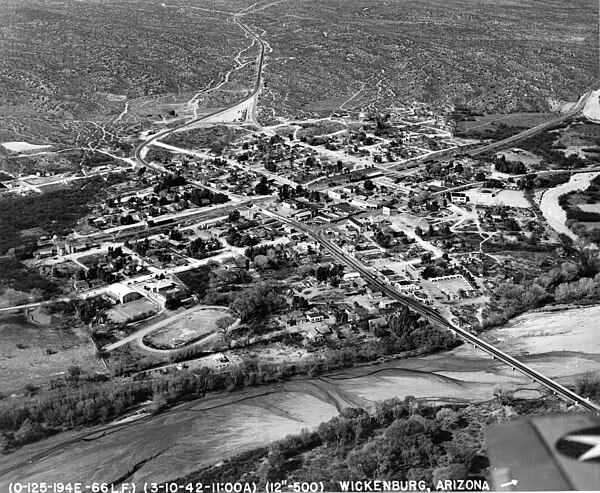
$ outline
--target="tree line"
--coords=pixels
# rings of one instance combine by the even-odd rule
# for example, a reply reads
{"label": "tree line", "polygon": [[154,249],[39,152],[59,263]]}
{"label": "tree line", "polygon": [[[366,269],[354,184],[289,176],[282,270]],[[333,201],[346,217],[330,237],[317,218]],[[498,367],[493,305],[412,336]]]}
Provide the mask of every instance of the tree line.
{"label": "tree line", "polygon": [[396,398],[376,403],[374,411],[368,412],[363,409],[345,408],[339,415],[322,424],[314,431],[303,430],[300,434],[290,435],[266,447],[240,454],[216,466],[206,467],[179,480],[186,483],[203,482],[236,482],[253,481],[262,489],[269,481],[307,482],[324,481],[325,491],[339,491],[339,480],[395,479],[424,481],[428,486],[449,479],[480,479],[487,462],[481,451],[484,439],[481,425],[472,419],[472,410],[465,407],[453,406],[440,407],[420,404],[413,396],[401,400]]}

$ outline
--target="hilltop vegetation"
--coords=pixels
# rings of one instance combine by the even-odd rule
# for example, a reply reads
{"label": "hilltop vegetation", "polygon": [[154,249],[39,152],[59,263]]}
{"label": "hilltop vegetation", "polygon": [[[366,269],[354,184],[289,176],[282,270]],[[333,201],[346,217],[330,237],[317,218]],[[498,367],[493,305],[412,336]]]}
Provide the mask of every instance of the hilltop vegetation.
{"label": "hilltop vegetation", "polygon": [[[187,93],[180,99],[189,100],[199,90],[216,81],[234,64],[232,58],[248,44],[240,30],[229,18],[226,11],[245,8],[246,2],[203,2],[201,7],[190,7],[187,2],[175,1],[166,6],[161,1],[107,2],[44,2],[40,0],[9,0],[0,3],[0,27],[4,35],[0,39],[0,51],[4,54],[0,63],[0,111],[4,117],[0,140],[21,140],[24,135],[41,138],[73,138],[77,133],[75,120],[96,119],[103,122],[115,117],[123,111],[126,100],[137,98],[154,98],[158,95]],[[148,100],[139,105],[142,118],[152,111],[144,108],[153,103]],[[61,127],[62,121],[69,121],[67,129]]]}
{"label": "hilltop vegetation", "polygon": [[[268,44],[273,48],[265,78],[269,88],[261,95],[261,104],[286,115],[326,112],[333,110],[357,108],[372,106],[382,108],[399,100],[416,100],[435,105],[464,105],[483,112],[504,112],[548,110],[548,98],[576,101],[593,81],[598,53],[597,40],[598,6],[589,0],[575,4],[555,1],[510,3],[474,0],[388,2],[340,1],[318,2],[312,0],[295,3],[279,3],[246,18],[267,31]],[[271,109],[265,109],[266,119]]]}

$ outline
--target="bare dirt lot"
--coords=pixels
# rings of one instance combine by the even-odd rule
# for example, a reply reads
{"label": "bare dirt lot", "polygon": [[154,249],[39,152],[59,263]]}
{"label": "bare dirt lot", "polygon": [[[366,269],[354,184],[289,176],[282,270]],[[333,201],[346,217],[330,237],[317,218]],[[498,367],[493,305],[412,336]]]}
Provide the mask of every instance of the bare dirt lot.
{"label": "bare dirt lot", "polygon": [[229,310],[225,308],[221,309],[211,308],[195,311],[171,324],[158,330],[145,338],[145,342],[152,346],[176,348],[181,346],[197,338],[208,335],[214,332],[217,328],[215,324],[216,320],[228,314]]}
{"label": "bare dirt lot", "polygon": [[483,194],[479,191],[475,190],[468,190],[464,193],[469,196],[471,202],[480,205],[506,205],[514,207],[529,208],[530,206],[522,191],[514,190],[503,190],[497,193],[493,197]]}
{"label": "bare dirt lot", "polygon": [[0,395],[5,397],[14,393],[22,393],[24,386],[30,384],[37,386],[43,385],[65,373],[70,366],[79,366],[84,371],[105,373],[105,369],[100,360],[95,357],[95,348],[83,328],[61,328],[62,322],[59,317],[40,314],[34,314],[34,318],[39,324],[28,321],[22,313],[15,315],[0,315]]}

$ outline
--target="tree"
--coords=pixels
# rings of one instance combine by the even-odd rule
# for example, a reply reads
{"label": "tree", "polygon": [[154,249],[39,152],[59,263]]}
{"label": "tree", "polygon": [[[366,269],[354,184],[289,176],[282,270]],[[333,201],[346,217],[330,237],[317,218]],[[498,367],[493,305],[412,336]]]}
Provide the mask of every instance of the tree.
{"label": "tree", "polygon": [[452,429],[457,422],[459,417],[458,413],[449,408],[441,408],[436,414],[436,420],[439,422],[443,429]]}
{"label": "tree", "polygon": [[156,414],[166,407],[168,403],[167,399],[164,393],[158,392],[153,395],[152,402],[149,407],[152,414]]}
{"label": "tree", "polygon": [[67,373],[68,379],[74,382],[78,381],[81,375],[82,371],[80,367],[75,365],[71,365],[67,370]]}
{"label": "tree", "polygon": [[363,186],[365,190],[370,191],[374,190],[375,188],[375,186],[372,180],[368,179],[364,181]]}
{"label": "tree", "polygon": [[267,179],[264,175],[259,182],[255,187],[255,193],[258,195],[267,195],[270,193],[270,189],[268,184]]}
{"label": "tree", "polygon": [[241,216],[239,211],[236,209],[229,213],[228,218],[229,222],[235,222],[239,220]]}
{"label": "tree", "polygon": [[18,431],[14,433],[14,439],[20,444],[25,444],[33,442],[37,440],[43,436],[44,432],[42,426],[37,422],[33,421],[28,417],[21,425]]}
{"label": "tree", "polygon": [[267,256],[263,255],[256,255],[254,258],[253,265],[254,263],[255,268],[259,270],[259,271],[264,270],[269,267],[269,260]]}
{"label": "tree", "polygon": [[223,333],[223,339],[225,340],[227,337],[227,332],[230,327],[235,323],[235,319],[228,315],[224,315],[226,316],[221,317],[215,321],[215,324],[219,331]]}
{"label": "tree", "polygon": [[282,309],[287,306],[284,298],[279,293],[280,289],[275,286],[265,283],[260,283],[257,285],[246,289],[240,292],[230,304],[230,308],[237,314],[242,322],[246,322],[254,320],[264,319],[273,313]]}
{"label": "tree", "polygon": [[173,310],[177,309],[180,305],[180,301],[172,296],[167,296],[166,300],[165,301],[165,308],[169,310]]}

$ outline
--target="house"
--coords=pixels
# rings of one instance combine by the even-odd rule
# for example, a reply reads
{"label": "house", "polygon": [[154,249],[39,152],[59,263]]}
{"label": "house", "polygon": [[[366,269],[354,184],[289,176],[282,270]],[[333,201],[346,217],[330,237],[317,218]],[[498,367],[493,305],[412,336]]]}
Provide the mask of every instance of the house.
{"label": "house", "polygon": [[323,340],[324,338],[323,334],[317,330],[317,328],[312,327],[307,330],[304,333],[307,339],[317,342]]}
{"label": "house", "polygon": [[326,315],[321,312],[310,312],[306,314],[306,319],[310,322],[314,323],[315,322],[319,322],[323,321],[326,317]]}
{"label": "house", "polygon": [[80,290],[89,288],[89,282],[86,280],[76,280],[75,282],[74,280],[73,286],[76,291],[80,291]]}
{"label": "house", "polygon": [[390,206],[383,206],[382,210],[382,214],[385,216],[390,216],[398,214],[398,210],[396,207]]}
{"label": "house", "polygon": [[107,288],[107,294],[118,302],[121,303],[125,303],[136,300],[142,298],[142,295],[136,291],[125,285],[120,283],[116,283],[111,285]]}
{"label": "house", "polygon": [[285,322],[287,326],[291,326],[303,324],[307,322],[306,316],[300,311],[295,310],[289,313],[288,317],[286,318]]}

